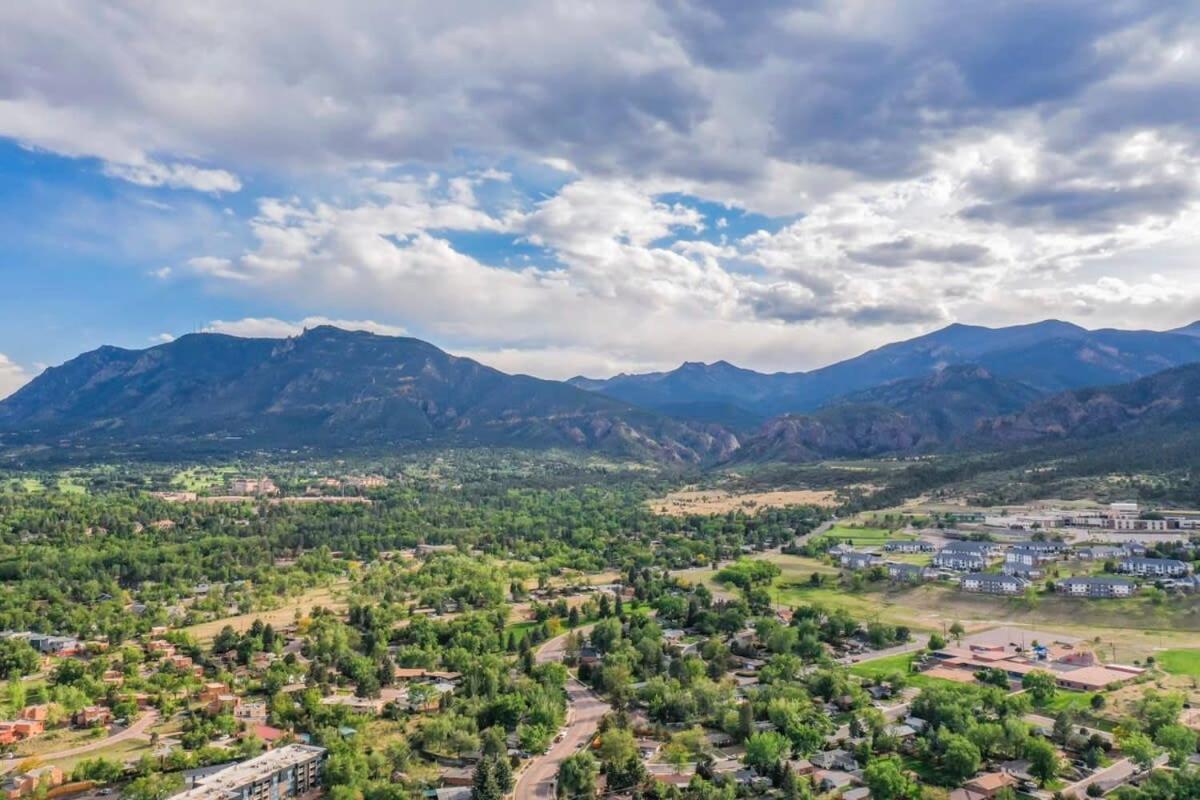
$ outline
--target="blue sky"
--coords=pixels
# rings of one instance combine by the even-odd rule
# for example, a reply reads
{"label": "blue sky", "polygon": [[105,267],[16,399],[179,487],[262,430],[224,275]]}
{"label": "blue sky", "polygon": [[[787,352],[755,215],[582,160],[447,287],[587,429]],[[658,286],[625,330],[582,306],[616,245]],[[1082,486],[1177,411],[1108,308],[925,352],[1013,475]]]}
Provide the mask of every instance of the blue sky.
{"label": "blue sky", "polygon": [[724,360],[761,369],[804,369],[956,321],[998,325],[1055,317],[1100,326],[1169,328],[1200,318],[1200,272],[1194,263],[1200,220],[1200,15],[1190,3],[897,3],[890,6],[773,2],[754,7],[704,0],[621,0],[590,6],[531,1],[406,8],[383,2],[266,6],[217,2],[157,6],[69,2],[0,10],[0,392],[13,390],[41,369],[103,343],[142,348],[197,329],[283,337],[320,322],[416,335],[506,369],[551,377],[668,368],[684,360]]}

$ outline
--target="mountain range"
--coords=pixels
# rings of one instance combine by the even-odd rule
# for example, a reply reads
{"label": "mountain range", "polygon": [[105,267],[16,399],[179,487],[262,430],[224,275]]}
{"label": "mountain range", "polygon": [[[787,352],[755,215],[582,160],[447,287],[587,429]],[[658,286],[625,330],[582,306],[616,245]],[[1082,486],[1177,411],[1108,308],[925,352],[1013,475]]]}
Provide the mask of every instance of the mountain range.
{"label": "mountain range", "polygon": [[241,338],[217,334],[193,334],[143,351],[104,346],[47,371],[0,404],[0,442],[11,448],[37,446],[132,447],[151,452],[217,451],[256,448],[382,448],[412,444],[550,446],[574,447],[687,462],[722,457],[737,447],[736,437],[719,426],[685,423],[562,383],[500,372],[467,358],[455,357],[421,340],[319,327],[285,340]]}
{"label": "mountain range", "polygon": [[[999,328],[955,324],[915,339],[892,343],[847,360],[807,372],[758,373],[720,361],[712,364],[686,363],[671,372],[623,375],[604,380],[575,377],[570,384],[650,409],[670,409],[677,415],[727,424],[734,419],[761,421],[779,414],[814,411],[847,395],[895,381],[922,377],[950,365],[971,364],[983,367],[995,376],[1021,382],[1042,393],[1130,381],[1175,366],[1200,360],[1200,323],[1169,332],[1106,329],[1091,331],[1066,322],[1051,320],[1031,324]],[[687,414],[688,407],[700,405],[720,411],[720,415]]]}
{"label": "mountain range", "polygon": [[565,447],[671,462],[700,464],[783,461],[999,448],[1200,420],[1200,323],[1167,332],[1086,329],[1056,320],[1006,328],[955,325],[810,372],[761,373],[725,363],[686,363],[669,372],[559,382],[505,373],[415,339],[320,327],[288,339],[258,339],[196,333],[142,351],[104,346],[46,371],[0,404],[0,455],[13,459],[71,453],[127,453],[155,456],[304,448],[339,451],[424,446]]}

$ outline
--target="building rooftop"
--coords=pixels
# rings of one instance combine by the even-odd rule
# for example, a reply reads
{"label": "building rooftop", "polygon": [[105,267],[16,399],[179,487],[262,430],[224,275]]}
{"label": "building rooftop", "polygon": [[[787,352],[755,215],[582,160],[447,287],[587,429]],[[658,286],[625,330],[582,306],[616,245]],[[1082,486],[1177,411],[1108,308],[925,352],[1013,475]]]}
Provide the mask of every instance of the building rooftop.
{"label": "building rooftop", "polygon": [[223,800],[240,787],[286,768],[306,763],[315,757],[319,757],[325,752],[325,748],[309,745],[291,744],[228,767],[210,775],[197,779],[196,785],[173,796],[171,800]]}

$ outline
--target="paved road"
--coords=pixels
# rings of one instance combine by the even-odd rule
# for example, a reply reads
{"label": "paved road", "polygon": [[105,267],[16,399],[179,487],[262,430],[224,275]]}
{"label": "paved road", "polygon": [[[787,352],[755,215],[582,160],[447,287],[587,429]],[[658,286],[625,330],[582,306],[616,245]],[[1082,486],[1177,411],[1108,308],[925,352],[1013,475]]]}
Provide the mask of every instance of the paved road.
{"label": "paved road", "polygon": [[[144,737],[146,730],[158,720],[158,712],[150,709],[130,726],[107,737],[95,740],[74,747],[53,752],[38,754],[37,757],[41,762],[51,764],[57,760],[71,757],[107,747],[131,739]],[[4,774],[14,769],[17,764],[21,763],[22,759],[18,757],[0,765],[0,774]]]}
{"label": "paved road", "polygon": [[1094,783],[1098,783],[1107,791],[1118,785],[1126,783],[1136,773],[1136,767],[1129,759],[1125,758],[1118,761],[1106,768],[1080,781],[1066,787],[1062,792],[1065,797],[1085,798],[1088,786]]}
{"label": "paved road", "polygon": [[[884,718],[890,723],[896,723],[908,718],[911,704],[907,702],[904,702],[899,704],[881,709]],[[826,737],[826,742],[832,744],[850,737],[850,728],[849,724],[844,724]]]}
{"label": "paved road", "polygon": [[[514,800],[548,800],[555,796],[555,783],[560,764],[591,740],[596,732],[600,720],[609,709],[609,705],[578,680],[571,678],[567,685],[568,703],[568,716],[565,734],[546,753],[531,760],[518,779],[514,791]],[[541,646],[535,656],[537,663],[561,661],[564,653],[567,633],[549,640]],[[587,631],[592,626],[581,626],[576,632]]]}

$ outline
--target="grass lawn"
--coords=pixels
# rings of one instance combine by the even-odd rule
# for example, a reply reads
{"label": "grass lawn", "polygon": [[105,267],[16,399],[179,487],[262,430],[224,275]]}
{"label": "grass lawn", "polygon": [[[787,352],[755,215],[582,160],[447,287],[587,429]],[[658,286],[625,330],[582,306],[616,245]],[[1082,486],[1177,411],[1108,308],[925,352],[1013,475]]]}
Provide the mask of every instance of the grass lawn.
{"label": "grass lawn", "polygon": [[955,682],[939,678],[927,676],[921,673],[910,672],[913,660],[917,657],[917,653],[903,653],[895,655],[854,664],[849,669],[849,673],[868,680],[875,680],[898,672],[905,676],[908,685],[920,688],[924,688],[935,685],[947,685]]}
{"label": "grass lawn", "polygon": [[540,627],[541,623],[534,621],[525,621],[511,624],[507,626],[506,630],[510,633],[515,636],[518,644],[533,630]]}
{"label": "grass lawn", "polygon": [[861,528],[855,527],[835,526],[820,539],[831,539],[844,543],[848,541],[854,546],[880,546],[890,540],[911,540],[917,538],[911,535],[903,534],[895,534],[885,529],[866,527]]}
{"label": "grass lawn", "polygon": [[68,774],[80,761],[98,758],[103,758],[123,763],[128,763],[136,761],[143,756],[152,752],[152,748],[147,740],[134,738],[121,741],[111,745],[75,755],[53,760],[52,763]]}
{"label": "grass lawn", "polygon": [[1200,649],[1172,649],[1156,654],[1156,659],[1159,666],[1165,671],[1172,674],[1200,677]]}
{"label": "grass lawn", "polygon": [[862,662],[852,665],[849,669],[851,674],[870,679],[874,679],[898,672],[908,675],[916,653],[903,653]]}
{"label": "grass lawn", "polygon": [[1059,690],[1049,704],[1043,707],[1035,707],[1035,711],[1048,716],[1055,716],[1059,713],[1066,711],[1077,713],[1087,713],[1092,710],[1091,703],[1094,693]]}

